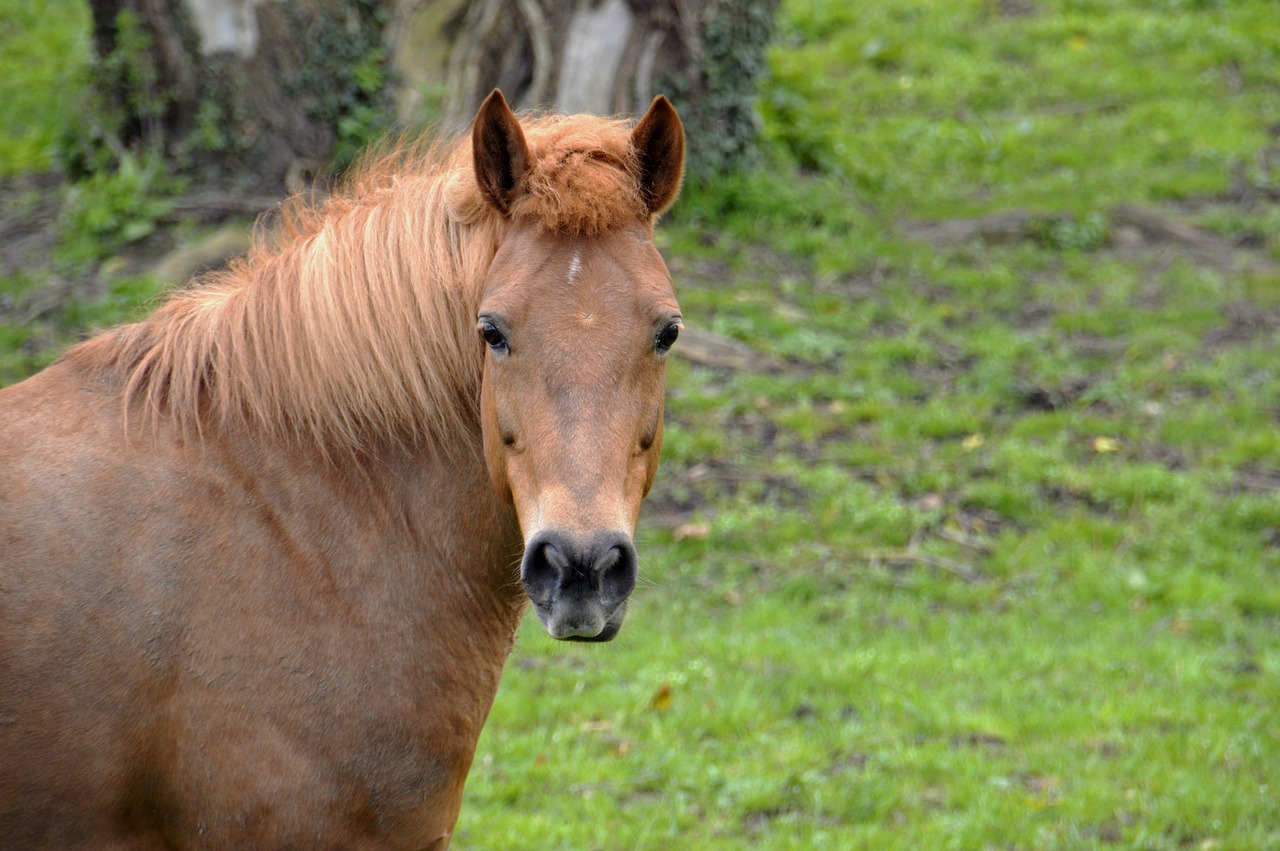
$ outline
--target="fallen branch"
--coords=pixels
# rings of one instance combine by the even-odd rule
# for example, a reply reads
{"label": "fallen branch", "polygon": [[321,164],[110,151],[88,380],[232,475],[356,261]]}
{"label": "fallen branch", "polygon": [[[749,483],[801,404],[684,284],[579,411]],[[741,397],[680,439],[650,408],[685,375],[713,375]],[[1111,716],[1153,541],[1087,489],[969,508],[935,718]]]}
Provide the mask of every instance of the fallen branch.
{"label": "fallen branch", "polygon": [[770,359],[742,342],[720,336],[700,327],[686,325],[680,336],[679,343],[673,350],[685,359],[702,366],[758,371],[767,368],[771,365]]}
{"label": "fallen branch", "polygon": [[208,192],[174,199],[173,207],[161,220],[169,224],[189,220],[210,223],[220,222],[233,217],[255,217],[275,208],[281,203],[282,198],[274,196],[248,196],[217,192]]}
{"label": "fallen branch", "polygon": [[872,550],[864,552],[874,569],[884,565],[904,567],[919,565],[950,573],[969,583],[979,582],[981,577],[972,567],[946,558],[907,549],[902,550]]}
{"label": "fallen branch", "polygon": [[[925,242],[940,248],[964,245],[977,240],[994,244],[1003,244],[1042,239],[1048,229],[1059,224],[1069,224],[1077,220],[1071,213],[1015,209],[969,218],[960,218],[931,221],[924,220],[908,221],[899,226],[899,232],[905,239]],[[1176,243],[1203,255],[1214,257],[1229,257],[1236,247],[1229,241],[1213,233],[1173,219],[1157,210],[1130,204],[1119,204],[1105,211],[1106,218],[1112,228],[1127,227],[1148,243]]]}
{"label": "fallen branch", "polygon": [[983,116],[984,120],[990,121],[1007,122],[1024,120],[1032,118],[1057,117],[1069,117],[1123,108],[1131,105],[1131,99],[1114,97],[1089,101],[1071,102],[1047,105],[1026,110],[1009,110]]}

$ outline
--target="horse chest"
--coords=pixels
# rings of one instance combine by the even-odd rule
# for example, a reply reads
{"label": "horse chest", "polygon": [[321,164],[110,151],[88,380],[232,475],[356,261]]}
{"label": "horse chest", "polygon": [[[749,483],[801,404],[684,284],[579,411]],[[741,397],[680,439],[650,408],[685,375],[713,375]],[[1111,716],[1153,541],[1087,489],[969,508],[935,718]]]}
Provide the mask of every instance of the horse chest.
{"label": "horse chest", "polygon": [[444,658],[435,658],[397,630],[364,630],[355,624],[306,627],[287,615],[277,622],[292,635],[289,641],[187,649],[189,667],[153,733],[173,746],[156,755],[156,812],[172,802],[175,817],[194,844],[197,838],[211,847],[313,847],[321,837],[342,847],[426,847],[448,831],[455,819],[478,736],[497,688],[500,666],[477,667],[463,684]]}
{"label": "horse chest", "polygon": [[332,718],[324,725],[303,730],[254,712],[239,719],[207,718],[208,726],[179,745],[168,782],[157,803],[175,802],[172,818],[193,845],[206,844],[212,847],[302,847],[320,840],[395,846],[424,847],[449,828],[456,816],[474,745],[462,730],[430,729],[392,713],[371,712],[366,708],[359,718]]}

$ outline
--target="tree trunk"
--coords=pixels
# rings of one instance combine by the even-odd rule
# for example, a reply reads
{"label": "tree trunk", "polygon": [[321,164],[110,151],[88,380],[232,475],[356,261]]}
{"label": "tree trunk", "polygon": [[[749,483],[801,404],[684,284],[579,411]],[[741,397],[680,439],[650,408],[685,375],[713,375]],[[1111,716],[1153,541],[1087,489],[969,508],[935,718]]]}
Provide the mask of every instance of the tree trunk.
{"label": "tree trunk", "polygon": [[381,129],[381,113],[389,115],[390,93],[383,37],[392,14],[380,0],[89,0],[94,22],[96,108],[104,115],[97,133],[112,148],[143,148],[158,152],[183,171],[208,178],[234,176],[249,182],[277,184],[325,168],[347,137],[369,136]]}
{"label": "tree trunk", "polygon": [[[640,114],[659,92],[671,98],[680,110],[690,137],[690,172],[705,173],[731,168],[750,149],[757,130],[753,100],[778,0],[88,0],[93,13],[97,102],[86,111],[97,125],[86,135],[119,155],[126,149],[156,150],[181,171],[224,182],[234,176],[259,187],[291,182],[349,158],[355,150],[391,123],[392,80],[401,80],[399,116],[406,125],[437,119],[447,129],[463,129],[489,91],[499,86],[516,107],[544,107],[566,112]],[[90,168],[102,158],[91,146],[84,152]]]}
{"label": "tree trunk", "polygon": [[770,38],[778,0],[397,0],[399,24],[394,42],[396,67],[408,84],[401,92],[400,116],[437,118],[445,127],[462,128],[491,89],[498,86],[515,106],[607,114],[640,114],[656,94],[667,94],[679,108],[690,136],[691,172],[706,173],[730,168],[751,148],[757,129],[753,99],[756,82],[765,70],[765,49]]}

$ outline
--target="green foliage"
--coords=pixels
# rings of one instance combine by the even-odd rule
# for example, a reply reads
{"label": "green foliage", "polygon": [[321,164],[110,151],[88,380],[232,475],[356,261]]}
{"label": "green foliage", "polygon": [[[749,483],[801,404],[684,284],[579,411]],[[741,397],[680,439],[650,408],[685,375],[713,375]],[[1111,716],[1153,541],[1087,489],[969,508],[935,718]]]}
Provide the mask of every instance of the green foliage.
{"label": "green foliage", "polygon": [[394,120],[391,92],[394,81],[391,60],[381,37],[392,14],[390,5],[379,0],[348,0],[332,6],[321,5],[312,15],[290,5],[284,8],[296,28],[305,29],[308,46],[300,72],[288,82],[288,89],[305,103],[308,113],[336,131],[334,167],[340,169],[349,163],[360,150],[388,129]]}
{"label": "green foliage", "polygon": [[50,0],[40,3],[6,0],[0,4],[0,118],[0,177],[23,171],[45,170],[53,164],[55,140],[65,132],[78,92],[77,82],[88,54],[88,9],[83,0]]}
{"label": "green foliage", "polygon": [[115,41],[113,50],[95,61],[94,72],[101,89],[117,92],[125,115],[135,116],[144,122],[157,118],[162,114],[171,97],[155,64],[151,37],[135,14],[126,10],[118,13],[114,19]]}
{"label": "green foliage", "polygon": [[125,151],[114,170],[96,170],[83,179],[67,187],[61,213],[62,242],[60,248],[61,259],[76,265],[102,260],[124,245],[144,238],[155,232],[159,220],[173,208],[172,194],[182,183],[170,176],[163,162],[154,154],[138,156]]}
{"label": "green foliage", "polygon": [[[151,276],[115,275],[103,294],[63,298],[47,310],[30,310],[30,305],[39,303],[41,293],[55,285],[43,275],[36,277],[26,276],[0,277],[0,386],[16,382],[48,366],[61,351],[91,331],[138,318],[160,293],[161,287]],[[23,310],[11,314],[14,306],[25,306]]]}
{"label": "green foliage", "polygon": [[160,155],[166,144],[160,121],[173,98],[155,64],[151,37],[135,14],[125,9],[114,18],[115,40],[113,49],[107,54],[93,57],[82,69],[83,77],[75,87],[79,97],[72,121],[65,128],[57,143],[57,165],[75,180],[126,167],[122,160],[129,156],[153,159]]}

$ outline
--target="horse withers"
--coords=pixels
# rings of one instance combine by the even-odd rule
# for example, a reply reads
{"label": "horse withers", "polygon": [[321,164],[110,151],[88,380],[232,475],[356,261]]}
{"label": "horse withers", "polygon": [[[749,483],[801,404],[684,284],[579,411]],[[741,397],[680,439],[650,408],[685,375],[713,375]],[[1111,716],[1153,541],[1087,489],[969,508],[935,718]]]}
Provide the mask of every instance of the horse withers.
{"label": "horse withers", "polygon": [[641,500],[652,484],[661,444],[665,358],[680,329],[679,308],[653,238],[653,219],[674,201],[682,174],[684,135],[674,108],[660,97],[637,124],[585,116],[517,119],[497,91],[480,108],[470,136],[425,150],[402,145],[370,158],[323,204],[287,204],[274,237],[258,239],[249,257],[174,294],[148,318],[89,339],[29,380],[0,391],[0,845],[11,848],[445,848],[458,815],[464,782],[527,599],[552,637],[599,642],[617,635],[638,573],[633,534]]}

